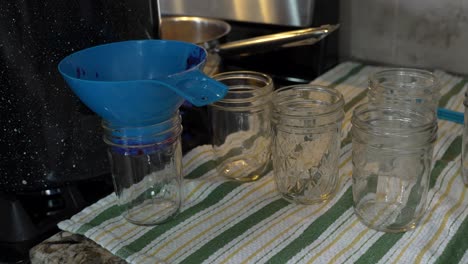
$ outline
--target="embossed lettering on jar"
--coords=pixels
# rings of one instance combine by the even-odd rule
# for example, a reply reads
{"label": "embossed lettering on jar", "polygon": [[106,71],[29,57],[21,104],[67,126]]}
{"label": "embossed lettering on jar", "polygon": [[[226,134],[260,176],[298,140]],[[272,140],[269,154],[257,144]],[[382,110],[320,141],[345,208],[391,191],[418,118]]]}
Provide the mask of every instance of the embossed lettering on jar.
{"label": "embossed lettering on jar", "polygon": [[284,198],[292,202],[304,204],[310,204],[330,199],[336,192],[338,181],[338,163],[340,152],[341,124],[344,117],[344,99],[338,91],[330,88],[310,85],[296,85],[282,88],[274,92],[273,103],[274,107],[273,116],[273,165],[275,180],[278,190]]}

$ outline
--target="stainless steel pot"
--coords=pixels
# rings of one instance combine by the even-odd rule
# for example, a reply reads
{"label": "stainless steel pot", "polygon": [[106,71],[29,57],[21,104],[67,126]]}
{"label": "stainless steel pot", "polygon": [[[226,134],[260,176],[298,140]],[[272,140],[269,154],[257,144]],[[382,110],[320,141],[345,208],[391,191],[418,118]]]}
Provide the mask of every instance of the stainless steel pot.
{"label": "stainless steel pot", "polygon": [[222,40],[231,30],[231,25],[222,20],[199,17],[179,16],[173,17],[163,17],[161,21],[161,35],[162,39],[186,41],[202,46],[208,50],[212,50],[218,47],[222,41]]}
{"label": "stainless steel pot", "polygon": [[221,61],[220,55],[224,56],[256,54],[270,51],[282,48],[294,47],[306,45],[311,45],[321,40],[334,31],[339,28],[339,25],[325,25],[315,28],[306,28],[274,34],[225,43],[224,38],[231,30],[231,26],[225,21],[215,19],[200,17],[177,16],[171,17],[163,17],[161,23],[161,35],[162,39],[178,40],[194,43],[203,47],[209,51],[209,55],[205,72],[208,74],[216,73]]}

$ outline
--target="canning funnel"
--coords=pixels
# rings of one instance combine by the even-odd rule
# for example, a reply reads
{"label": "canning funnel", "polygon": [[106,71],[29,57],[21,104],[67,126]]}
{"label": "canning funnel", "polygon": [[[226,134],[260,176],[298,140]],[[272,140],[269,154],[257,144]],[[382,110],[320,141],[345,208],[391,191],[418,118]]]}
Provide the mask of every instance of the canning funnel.
{"label": "canning funnel", "polygon": [[58,68],[64,79],[77,96],[91,109],[105,120],[115,126],[143,126],[158,123],[169,119],[178,109],[185,99],[196,106],[203,106],[214,102],[224,97],[228,90],[226,86],[206,76],[202,71],[207,54],[204,49],[194,44],[177,41],[155,40],[137,40],[111,43],[93,47],[76,52],[66,57],[59,63]]}

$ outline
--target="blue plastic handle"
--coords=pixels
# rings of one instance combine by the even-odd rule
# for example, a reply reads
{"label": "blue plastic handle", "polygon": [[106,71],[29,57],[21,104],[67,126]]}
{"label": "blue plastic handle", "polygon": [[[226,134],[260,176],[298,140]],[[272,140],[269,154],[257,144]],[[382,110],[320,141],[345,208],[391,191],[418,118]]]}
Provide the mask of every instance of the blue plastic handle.
{"label": "blue plastic handle", "polygon": [[179,41],[157,40],[136,40],[110,43],[93,47],[76,52],[66,57],[59,63],[58,68],[65,80],[74,92],[87,106],[104,119],[111,123],[126,126],[137,126],[150,125],[169,119],[177,110],[185,99],[197,106],[205,105],[223,98],[228,89],[225,85],[210,78],[202,72],[206,59],[207,53],[203,48],[193,44]]}
{"label": "blue plastic handle", "polygon": [[437,114],[439,119],[445,120],[453,122],[460,124],[464,124],[464,113],[459,112],[451,110],[444,108],[438,108],[437,110]]}

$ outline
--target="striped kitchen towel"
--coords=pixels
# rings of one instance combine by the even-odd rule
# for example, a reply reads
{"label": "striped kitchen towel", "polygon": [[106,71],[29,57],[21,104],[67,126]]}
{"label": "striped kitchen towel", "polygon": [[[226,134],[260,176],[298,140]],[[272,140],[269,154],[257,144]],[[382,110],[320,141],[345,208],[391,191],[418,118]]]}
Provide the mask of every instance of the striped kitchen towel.
{"label": "striped kitchen towel", "polygon": [[[313,205],[295,205],[283,200],[277,192],[271,171],[257,182],[243,183],[229,181],[217,175],[211,146],[199,146],[183,157],[185,181],[184,185],[185,197],[181,213],[168,223],[149,227],[132,225],[121,217],[114,193],[90,206],[68,220],[59,223],[59,227],[63,230],[84,235],[116,255],[131,263],[468,263],[468,196],[461,177],[460,158],[462,139],[462,125],[444,120],[439,121],[438,139],[434,151],[434,160],[428,197],[428,208],[419,227],[412,231],[403,233],[385,233],[372,230],[364,226],[353,213],[351,183],[352,166],[351,157],[350,119],[354,107],[366,100],[367,76],[381,68],[346,61],[315,80],[314,83],[334,87],[344,94],[346,115],[343,125],[339,190],[334,198],[325,203]],[[436,70],[442,84],[440,107],[463,112],[463,100],[468,80]]]}

